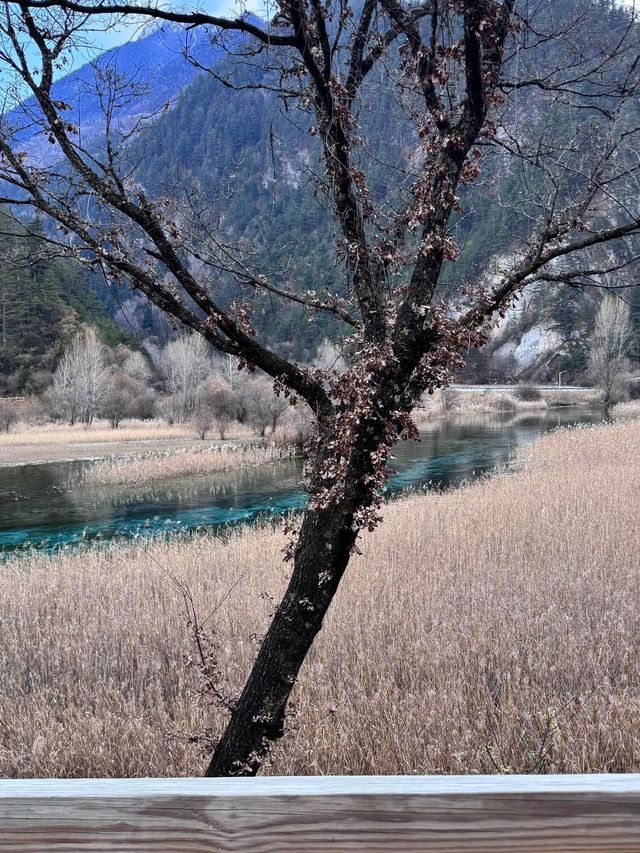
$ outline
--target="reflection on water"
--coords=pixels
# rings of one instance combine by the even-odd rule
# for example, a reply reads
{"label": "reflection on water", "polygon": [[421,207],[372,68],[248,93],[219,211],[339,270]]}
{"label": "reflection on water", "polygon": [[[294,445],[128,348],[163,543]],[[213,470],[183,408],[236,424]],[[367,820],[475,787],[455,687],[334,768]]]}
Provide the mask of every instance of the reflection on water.
{"label": "reflection on water", "polygon": [[[81,483],[82,472],[91,462],[79,461],[0,468],[0,552],[29,547],[49,549],[76,542],[174,532],[254,521],[259,516],[281,513],[302,507],[305,497],[302,485],[302,461],[288,460],[264,466],[139,486],[88,486]],[[394,472],[387,490],[391,493],[413,488],[454,486],[507,463],[514,448],[557,426],[602,420],[601,412],[566,410],[515,416],[469,417],[437,421],[424,428],[421,442],[404,442],[395,449],[392,464]]]}

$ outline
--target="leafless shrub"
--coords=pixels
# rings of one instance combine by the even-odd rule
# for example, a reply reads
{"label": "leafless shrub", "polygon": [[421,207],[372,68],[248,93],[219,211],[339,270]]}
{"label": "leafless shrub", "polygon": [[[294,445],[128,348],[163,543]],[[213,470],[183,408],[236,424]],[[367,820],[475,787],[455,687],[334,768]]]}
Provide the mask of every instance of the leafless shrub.
{"label": "leafless shrub", "polygon": [[492,393],[490,400],[490,408],[494,411],[507,413],[511,413],[516,411],[518,407],[517,400],[512,396],[505,394]]}
{"label": "leafless shrub", "polygon": [[455,409],[458,396],[454,390],[450,388],[445,388],[441,390],[440,399],[443,413],[447,414],[452,412]]}
{"label": "leafless shrub", "polygon": [[539,389],[534,386],[522,384],[514,388],[513,393],[517,400],[525,402],[530,402],[537,401],[542,399],[542,395]]}
{"label": "leafless shrub", "polygon": [[201,402],[198,402],[190,422],[197,436],[200,440],[204,440],[212,428],[214,421],[212,409]]}
{"label": "leafless shrub", "polygon": [[21,401],[19,412],[19,420],[23,423],[32,426],[43,426],[49,422],[49,416],[46,407],[38,397],[33,396]]}
{"label": "leafless shrub", "polygon": [[0,398],[0,431],[8,433],[13,425],[17,422],[19,418],[17,409],[14,402]]}
{"label": "leafless shrub", "polygon": [[172,395],[165,395],[160,398],[157,406],[157,410],[160,417],[165,421],[168,426],[173,426],[178,422],[179,404],[176,398]]}
{"label": "leafless shrub", "polygon": [[264,437],[268,428],[274,433],[282,417],[289,407],[288,401],[285,397],[274,392],[273,385],[269,380],[259,378],[246,383],[244,392],[248,414],[248,420],[259,436]]}
{"label": "leafless shrub", "polygon": [[276,447],[289,448],[299,455],[303,455],[307,453],[310,443],[316,434],[317,425],[307,405],[290,410],[279,425],[274,431],[270,442]]}
{"label": "leafless shrub", "polygon": [[108,387],[100,407],[101,414],[108,420],[112,428],[118,428],[123,419],[132,418],[147,419],[153,417],[154,403],[154,396],[152,391],[142,382],[120,372],[115,372],[110,376]]}
{"label": "leafless shrub", "polygon": [[228,384],[218,377],[199,389],[196,406],[200,414],[199,427],[206,426],[205,435],[212,424],[216,425],[220,439],[224,440],[229,426],[234,422],[236,413],[236,401],[234,393]]}

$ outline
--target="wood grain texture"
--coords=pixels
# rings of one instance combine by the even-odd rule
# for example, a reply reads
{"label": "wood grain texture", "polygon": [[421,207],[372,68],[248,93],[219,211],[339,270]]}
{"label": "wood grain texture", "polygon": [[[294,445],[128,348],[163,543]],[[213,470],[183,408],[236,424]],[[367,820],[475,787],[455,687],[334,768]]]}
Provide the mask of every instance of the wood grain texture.
{"label": "wood grain texture", "polygon": [[257,853],[319,853],[323,851],[416,851],[469,853],[479,851],[640,851],[640,774],[615,776],[365,777],[321,777],[220,780],[188,779],[158,780],[21,780],[0,782],[0,853],[75,853],[79,851],[131,851],[135,853],[201,853],[251,850]]}

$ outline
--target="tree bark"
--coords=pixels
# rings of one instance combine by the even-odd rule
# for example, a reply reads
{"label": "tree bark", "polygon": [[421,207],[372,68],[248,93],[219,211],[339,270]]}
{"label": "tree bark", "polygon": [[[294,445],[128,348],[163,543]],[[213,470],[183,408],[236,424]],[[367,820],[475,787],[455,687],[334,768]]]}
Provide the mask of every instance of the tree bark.
{"label": "tree bark", "polygon": [[353,513],[342,504],[320,509],[308,509],[304,516],[297,542],[291,580],[261,646],[250,675],[205,774],[210,777],[256,775],[271,744],[284,735],[286,706],[303,662],[319,631],[349,560],[357,535],[353,525]]}

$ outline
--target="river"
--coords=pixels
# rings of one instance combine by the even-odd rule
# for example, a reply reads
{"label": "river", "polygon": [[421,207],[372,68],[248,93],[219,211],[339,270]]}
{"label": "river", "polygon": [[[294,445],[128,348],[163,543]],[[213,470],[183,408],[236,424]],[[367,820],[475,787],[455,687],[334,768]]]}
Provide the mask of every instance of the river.
{"label": "river", "polygon": [[[261,467],[168,481],[141,487],[99,487],[82,484],[82,472],[92,462],[76,461],[0,468],[0,554],[31,548],[50,551],[82,542],[165,534],[251,522],[259,518],[300,508],[304,503],[301,460],[289,460]],[[393,471],[388,490],[391,495],[410,489],[453,487],[507,464],[515,448],[556,427],[602,421],[602,411],[560,409],[538,413],[439,420],[422,430],[420,442],[403,442],[394,450]]]}

